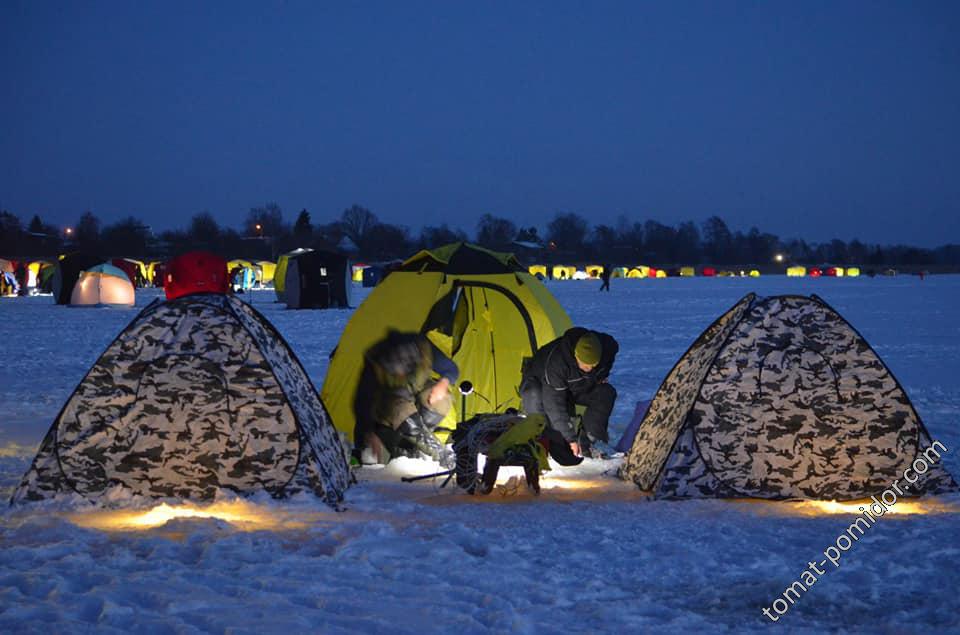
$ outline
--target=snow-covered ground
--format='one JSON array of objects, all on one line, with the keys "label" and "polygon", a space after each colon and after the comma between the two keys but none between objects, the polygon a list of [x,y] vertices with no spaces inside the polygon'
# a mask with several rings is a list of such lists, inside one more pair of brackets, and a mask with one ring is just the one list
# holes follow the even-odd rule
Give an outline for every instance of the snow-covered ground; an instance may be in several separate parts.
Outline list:
[{"label": "snow-covered ground", "polygon": [[[49,506],[0,512],[0,632],[235,632],[533,633],[716,632],[785,628],[810,632],[960,632],[960,511],[960,498],[940,499],[937,513],[883,517],[774,624],[762,614],[852,522],[852,516],[813,513],[794,504],[718,501],[668,502],[644,500],[634,488],[604,475],[614,462],[589,461],[579,468],[553,470],[540,499],[518,495],[472,499],[436,482],[400,484],[400,475],[430,472],[436,465],[406,460],[383,470],[365,470],[347,496],[347,511],[337,514],[309,497],[280,502],[263,498],[227,505],[228,511],[250,514],[247,523],[185,517],[151,529],[103,530],[115,517]],[[960,475],[960,276],[859,279],[705,279],[613,280],[611,294],[600,294],[594,281],[549,284],[576,323],[612,333],[622,345],[612,379],[620,394],[612,424],[615,438],[629,420],[636,401],[651,397],[667,371],[702,329],[744,294],[816,293],[833,305],[867,338],[904,385],[933,436],[951,449],[944,461],[953,475]],[[50,297],[0,300],[0,500],[9,498],[56,413],[92,363],[139,309],[71,309],[54,306]],[[350,311],[289,311],[271,302],[273,293],[255,292],[247,297],[283,332],[318,387]],[[155,296],[142,291],[139,307]]]}]

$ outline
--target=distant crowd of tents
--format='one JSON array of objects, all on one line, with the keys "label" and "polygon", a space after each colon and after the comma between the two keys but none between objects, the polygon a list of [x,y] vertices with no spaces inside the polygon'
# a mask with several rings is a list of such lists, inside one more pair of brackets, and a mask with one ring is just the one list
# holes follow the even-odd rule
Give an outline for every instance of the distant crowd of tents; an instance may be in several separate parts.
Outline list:
[{"label": "distant crowd of tents", "polygon": [[[757,269],[739,269],[735,270],[721,269],[711,266],[704,266],[698,269],[691,266],[668,268],[659,268],[642,265],[633,266],[611,266],[610,278],[640,279],[648,278],[687,277],[759,277],[762,273]],[[602,265],[586,265],[581,267],[559,264],[553,265],[536,264],[528,266],[528,271],[542,280],[574,280],[597,279],[602,278],[606,267]],[[785,273],[790,277],[859,277],[862,271],[859,267],[824,266],[820,267],[788,266]],[[896,270],[889,269],[879,272],[883,275],[897,275]],[[875,271],[869,270],[865,275],[876,275]]]},{"label": "distant crowd of tents", "polygon": [[[124,258],[106,259],[95,255],[76,252],[61,256],[56,260],[20,261],[0,259],[0,296],[27,295],[33,293],[53,295],[56,304],[72,306],[133,306],[135,302],[135,288],[163,287],[169,283],[169,263],[159,261],[147,262]],[[278,262],[238,259],[226,261],[227,289],[239,293],[273,286],[278,301],[286,303],[291,308],[344,308],[350,306],[352,270],[346,256],[337,253],[308,249],[299,249],[279,257]]]},{"label": "distant crowd of tents", "polygon": [[[0,258],[0,296],[25,295],[32,292],[52,294],[58,304],[76,306],[133,305],[135,287],[162,287],[165,283],[166,263],[159,261],[142,261],[124,258],[105,259],[88,254],[72,253],[55,260],[17,261]],[[402,266],[400,261],[381,263],[351,263],[345,255],[321,250],[297,249],[279,257],[278,261],[236,259],[227,261],[230,287],[235,293],[273,287],[277,300],[293,308],[342,308],[351,306],[351,283],[374,288],[388,275]],[[526,267],[527,273],[541,280],[596,280],[604,277],[605,269],[610,267],[609,277],[627,279],[655,279],[671,277],[760,277],[759,269],[723,269],[712,266],[660,268],[643,265],[622,266],[602,265],[533,264]],[[857,277],[861,275],[860,267],[791,265],[784,270],[788,277]],[[897,275],[896,269],[879,271],[867,270],[864,275]]]}]

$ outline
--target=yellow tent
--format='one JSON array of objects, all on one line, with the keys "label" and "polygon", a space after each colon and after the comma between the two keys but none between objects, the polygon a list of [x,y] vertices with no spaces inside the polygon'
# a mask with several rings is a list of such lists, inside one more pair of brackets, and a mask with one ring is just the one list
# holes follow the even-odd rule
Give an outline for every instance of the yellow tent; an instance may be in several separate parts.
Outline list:
[{"label": "yellow tent", "polygon": [[659,270],[656,270],[656,278],[664,278],[668,277],[667,274],[666,270],[661,269],[657,269]]},{"label": "yellow tent", "polygon": [[604,270],[604,267],[600,265],[586,265],[584,269],[586,273],[588,278],[600,278]]},{"label": "yellow tent", "polygon": [[351,281],[363,283],[363,271],[369,266],[365,264],[355,264],[351,266]]},{"label": "yellow tent", "polygon": [[860,274],[860,269],[856,267],[851,267],[846,269],[845,273],[847,277],[858,277]]},{"label": "yellow tent", "polygon": [[28,278],[27,287],[38,287],[40,280],[40,271],[45,265],[49,266],[51,264],[46,261],[34,261],[27,264]]},{"label": "yellow tent", "polygon": [[[151,261],[145,265],[146,278],[150,284],[154,286],[158,286],[157,281],[155,280],[157,271],[157,269],[161,267],[163,263],[159,261]],[[161,283],[159,286],[163,286],[162,285],[162,281],[158,281]]]},{"label": "yellow tent", "polygon": [[628,271],[627,278],[648,278],[650,267],[642,265],[638,265]]},{"label": "yellow tent", "polygon": [[755,269],[749,271],[749,277],[760,277],[761,273],[757,270]]},{"label": "yellow tent", "polygon": [[576,268],[571,266],[559,265],[555,265],[552,270],[552,278],[556,280],[573,279],[574,274],[576,273]]},{"label": "yellow tent", "polygon": [[459,393],[453,395],[454,408],[441,425],[449,428],[462,417],[468,418],[479,412],[502,412],[508,408],[521,406],[518,391],[523,361],[542,345],[556,338],[572,326],[570,318],[542,282],[523,270],[512,255],[490,251],[464,243],[455,243],[432,250],[421,251],[406,261],[379,284],[355,311],[348,322],[335,349],[320,395],[337,428],[352,437],[355,425],[354,402],[366,351],[385,336],[389,329],[424,333],[459,365],[460,379],[472,382],[475,391],[467,398],[466,412],[462,413]]},{"label": "yellow tent", "polygon": [[528,271],[531,275],[535,276],[539,275],[543,278],[547,278],[547,267],[544,265],[531,265],[528,267]]},{"label": "yellow tent", "polygon": [[622,267],[615,267],[612,269],[611,278],[624,278],[628,277],[628,268],[620,266]]},{"label": "yellow tent", "polygon": [[790,277],[802,277],[806,275],[806,268],[802,266],[792,266],[787,269],[786,275]]},{"label": "yellow tent", "polygon": [[276,268],[276,264],[270,261],[264,260],[259,260],[255,262],[261,271],[260,280],[262,285],[267,284],[274,281],[274,279]]},{"label": "yellow tent", "polygon": [[682,267],[680,270],[680,277],[695,277],[695,267]]}]

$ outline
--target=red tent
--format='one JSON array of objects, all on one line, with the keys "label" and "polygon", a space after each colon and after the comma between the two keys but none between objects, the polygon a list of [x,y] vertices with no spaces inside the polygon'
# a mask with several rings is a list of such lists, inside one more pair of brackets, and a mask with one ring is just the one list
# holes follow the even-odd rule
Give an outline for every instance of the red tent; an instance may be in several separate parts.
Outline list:
[{"label": "red tent", "polygon": [[702,276],[709,277],[717,276],[716,275],[716,269],[713,267],[704,267],[702,270]]},{"label": "red tent", "polygon": [[226,260],[214,254],[201,251],[195,251],[181,255],[171,260],[165,268],[164,287],[167,299],[171,300],[184,296],[197,293],[214,293],[223,294],[227,293],[229,286]]},{"label": "red tent", "polygon": [[822,276],[822,272],[819,268],[815,267],[814,267],[809,270],[808,275],[812,277],[820,277]]}]

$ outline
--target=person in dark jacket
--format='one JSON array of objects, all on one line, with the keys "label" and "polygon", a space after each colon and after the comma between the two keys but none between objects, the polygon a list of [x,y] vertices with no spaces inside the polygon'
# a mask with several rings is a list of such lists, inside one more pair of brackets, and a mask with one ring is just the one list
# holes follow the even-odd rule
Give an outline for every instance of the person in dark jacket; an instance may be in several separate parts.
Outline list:
[{"label": "person in dark jacket", "polygon": [[387,463],[395,456],[418,457],[422,452],[445,465],[454,463],[453,452],[442,445],[433,433],[452,406],[450,387],[455,384],[459,374],[456,364],[422,334],[390,331],[385,338],[372,346],[365,354],[364,365],[354,403],[355,423],[354,439],[355,445],[354,456],[361,463]]},{"label": "person in dark jacket", "polygon": [[[616,391],[607,381],[620,346],[612,336],[578,327],[567,330],[560,338],[541,346],[524,369],[520,390],[523,408],[526,413],[543,413],[547,419],[547,430],[545,434],[550,443],[566,443],[575,456],[593,456],[592,447],[596,441],[608,442],[608,423],[616,397]],[[579,428],[574,415],[576,405],[586,406]]]},{"label": "person in dark jacket", "polygon": [[608,293],[610,290],[610,279],[612,275],[612,266],[608,264],[604,264],[602,268],[600,275],[602,282],[600,289],[600,291],[606,290]]}]

